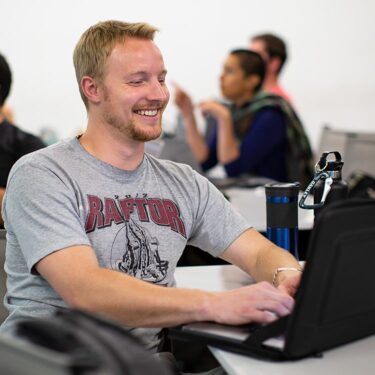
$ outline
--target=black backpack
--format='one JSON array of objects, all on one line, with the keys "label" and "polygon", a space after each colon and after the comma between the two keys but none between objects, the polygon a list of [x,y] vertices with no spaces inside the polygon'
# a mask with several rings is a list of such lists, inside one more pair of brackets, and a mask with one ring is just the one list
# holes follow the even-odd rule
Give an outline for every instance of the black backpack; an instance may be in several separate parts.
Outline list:
[{"label": "black backpack", "polygon": [[356,197],[361,198],[370,198],[375,199],[375,177],[359,170],[355,170],[357,171],[352,172],[347,180],[349,193],[348,194],[349,198],[352,198]]},{"label": "black backpack", "polygon": [[[45,319],[32,319],[19,322],[17,326],[17,336],[33,344],[43,352],[46,348],[52,356],[56,355],[56,372],[52,372],[53,364],[48,365],[51,369],[47,374],[97,375],[101,374],[116,375],[170,375],[176,372],[159,361],[148,352],[137,339],[132,336],[124,329],[106,320],[78,310],[60,309],[52,317]],[[29,374],[35,374],[30,370]]]}]

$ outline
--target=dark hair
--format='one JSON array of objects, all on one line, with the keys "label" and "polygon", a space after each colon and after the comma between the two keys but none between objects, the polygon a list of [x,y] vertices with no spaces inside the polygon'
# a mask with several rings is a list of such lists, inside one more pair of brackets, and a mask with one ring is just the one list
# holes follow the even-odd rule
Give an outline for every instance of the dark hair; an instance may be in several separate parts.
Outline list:
[{"label": "dark hair", "polygon": [[12,80],[12,76],[10,68],[5,58],[5,57],[0,54],[0,108],[4,103],[9,94]]},{"label": "dark hair", "polygon": [[273,34],[269,33],[260,34],[253,37],[251,41],[260,41],[264,42],[265,48],[267,53],[270,58],[277,57],[280,59],[280,63],[279,72],[280,72],[284,64],[287,59],[287,48],[285,42],[279,37]]},{"label": "dark hair", "polygon": [[246,76],[252,75],[256,75],[260,77],[260,83],[256,86],[255,91],[259,91],[263,83],[265,75],[266,68],[265,63],[261,56],[256,52],[245,49],[235,49],[229,53],[238,57],[241,68],[244,72]]}]

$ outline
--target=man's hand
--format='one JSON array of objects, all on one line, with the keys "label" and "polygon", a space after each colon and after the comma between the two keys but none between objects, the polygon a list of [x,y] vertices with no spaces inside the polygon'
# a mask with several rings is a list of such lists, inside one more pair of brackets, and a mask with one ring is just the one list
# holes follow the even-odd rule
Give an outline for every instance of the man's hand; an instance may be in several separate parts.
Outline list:
[{"label": "man's hand", "polygon": [[267,282],[261,282],[256,284],[225,292],[216,293],[208,307],[208,320],[212,320],[221,323],[236,325],[244,324],[252,322],[267,323],[271,322],[282,316],[290,314],[294,306],[294,301],[291,296],[277,289]]},{"label": "man's hand", "polygon": [[284,271],[279,274],[277,279],[278,283],[277,284],[277,288],[281,291],[293,297],[295,294],[299,286],[301,278],[302,272],[298,271]]}]

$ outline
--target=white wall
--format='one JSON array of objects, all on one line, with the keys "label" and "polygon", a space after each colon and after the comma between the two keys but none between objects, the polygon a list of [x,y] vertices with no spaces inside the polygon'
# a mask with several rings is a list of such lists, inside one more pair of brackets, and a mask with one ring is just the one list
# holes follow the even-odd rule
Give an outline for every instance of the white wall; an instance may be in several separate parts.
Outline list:
[{"label": "white wall", "polygon": [[[375,24],[373,20],[375,12],[375,2],[371,0],[262,0],[209,0],[191,1],[165,0],[67,0],[63,1],[43,0],[1,0],[1,19],[0,50],[10,61],[14,75],[14,83],[9,102],[16,112],[16,122],[22,127],[37,134],[42,125],[55,127],[60,137],[69,136],[85,126],[86,118],[84,107],[80,99],[72,65],[72,51],[81,33],[91,24],[108,19],[119,19],[132,22],[144,20],[162,29],[155,40],[164,54],[169,80],[177,81],[198,100],[219,95],[217,80],[223,60],[230,49],[247,45],[248,37],[253,34],[266,31],[278,33],[288,41],[290,49],[290,59],[283,74],[282,83],[291,94],[313,143],[317,145],[322,125],[328,123],[337,128],[373,131],[375,123]],[[172,124],[175,114],[174,106],[170,104],[164,117],[168,127]]]}]

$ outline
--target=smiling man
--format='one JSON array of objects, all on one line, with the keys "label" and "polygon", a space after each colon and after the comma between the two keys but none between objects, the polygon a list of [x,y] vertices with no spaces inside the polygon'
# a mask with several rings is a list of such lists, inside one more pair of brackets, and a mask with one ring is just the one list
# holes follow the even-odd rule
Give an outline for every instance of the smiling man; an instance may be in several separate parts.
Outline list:
[{"label": "smiling man", "polygon": [[[144,152],[144,142],[160,136],[162,114],[170,98],[165,82],[166,71],[161,53],[152,40],[156,29],[144,23],[131,24],[115,21],[108,21],[94,25],[83,34],[75,49],[74,61],[79,88],[88,113],[87,130],[79,137],[62,142],[21,160],[12,170],[4,204],[4,215],[8,238],[6,266],[8,274],[8,291],[5,303],[11,313],[1,328],[2,332],[11,334],[17,321],[26,317],[48,317],[56,308],[71,306],[103,315],[115,320],[141,338],[149,350],[158,351],[162,341],[161,328],[193,321],[211,321],[238,324],[254,321],[267,322],[290,313],[294,302],[292,297],[300,279],[299,264],[289,253],[277,247],[251,228],[210,183],[187,166],[156,159]],[[269,281],[227,292],[213,293],[200,290],[173,288],[175,267],[188,242],[239,266],[259,280]]]}]

